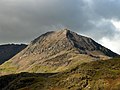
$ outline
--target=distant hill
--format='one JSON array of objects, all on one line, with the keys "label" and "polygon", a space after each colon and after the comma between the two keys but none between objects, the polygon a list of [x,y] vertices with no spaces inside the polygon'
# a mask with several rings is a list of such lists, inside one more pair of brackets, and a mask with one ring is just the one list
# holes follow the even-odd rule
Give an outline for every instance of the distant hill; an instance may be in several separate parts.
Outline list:
[{"label": "distant hill", "polygon": [[23,44],[17,45],[19,44],[6,44],[4,45],[0,45],[0,64],[1,64],[8,60],[18,53],[25,48],[26,48],[27,45]]},{"label": "distant hill", "polygon": [[119,56],[119,55],[104,47],[96,42],[92,39],[78,34],[67,29],[64,29],[64,30],[48,32],[40,36],[31,42],[28,46],[28,47],[23,50],[18,54],[16,55],[11,59],[6,62],[0,66],[0,72],[2,75],[7,74],[21,72],[29,72],[34,73],[32,72],[39,73],[51,73],[62,72],[68,69],[72,68],[85,62],[89,62],[99,60],[106,60],[115,57]]}]

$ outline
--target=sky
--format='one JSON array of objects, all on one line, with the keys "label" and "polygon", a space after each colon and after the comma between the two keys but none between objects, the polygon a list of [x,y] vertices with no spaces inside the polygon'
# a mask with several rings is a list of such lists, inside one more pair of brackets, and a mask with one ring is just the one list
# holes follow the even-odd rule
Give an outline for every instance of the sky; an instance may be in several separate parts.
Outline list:
[{"label": "sky", "polygon": [[78,33],[92,38],[99,43],[115,52],[120,54],[120,4],[120,0],[0,0],[0,44],[9,43],[28,43],[32,40],[44,33],[48,31],[59,30],[64,28],[68,28],[73,31]]}]

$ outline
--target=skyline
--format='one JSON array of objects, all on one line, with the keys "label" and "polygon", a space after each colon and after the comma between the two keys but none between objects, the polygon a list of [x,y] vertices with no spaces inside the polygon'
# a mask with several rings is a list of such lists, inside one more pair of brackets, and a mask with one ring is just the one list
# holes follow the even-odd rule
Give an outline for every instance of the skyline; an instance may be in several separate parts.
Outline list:
[{"label": "skyline", "polygon": [[119,44],[120,46],[120,39],[119,41],[120,35],[120,10],[119,12],[120,5],[120,1],[118,0],[67,0],[48,0],[50,1],[44,0],[1,0],[0,3],[0,42],[1,44],[6,43],[28,43],[32,40],[39,36],[43,33],[50,31],[59,30],[59,29],[68,27],[71,30],[80,34],[90,37],[104,46],[110,49],[115,52],[120,54],[120,49]]}]

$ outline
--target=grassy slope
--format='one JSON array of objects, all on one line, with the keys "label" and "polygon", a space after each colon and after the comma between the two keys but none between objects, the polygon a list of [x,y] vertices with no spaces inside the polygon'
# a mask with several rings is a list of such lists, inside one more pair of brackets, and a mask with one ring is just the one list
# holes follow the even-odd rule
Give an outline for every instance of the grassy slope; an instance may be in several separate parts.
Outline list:
[{"label": "grassy slope", "polygon": [[43,74],[27,73],[22,73],[14,75],[9,75],[0,77],[0,87],[3,88],[5,89],[3,90],[10,90],[8,89],[15,90],[17,89],[22,90],[120,90],[120,59],[111,59],[113,60],[100,61],[96,61],[88,63],[84,63],[73,68],[60,73],[51,73],[53,74],[47,73]]},{"label": "grassy slope", "polygon": [[19,62],[15,63],[14,61],[16,60],[10,60],[1,65],[0,68],[1,75],[16,73],[24,72],[37,73],[43,72],[44,73],[49,73],[53,72],[52,73],[64,71],[68,69],[68,68],[72,68],[75,67],[75,66],[85,62],[89,62],[94,60],[94,58],[90,56],[82,54],[76,53],[71,50],[69,51],[63,51],[57,54],[52,56],[49,58],[39,60],[38,58],[41,56],[39,54],[37,58],[37,54],[34,59],[35,60],[33,64],[33,58],[27,58],[21,61],[20,59]]}]

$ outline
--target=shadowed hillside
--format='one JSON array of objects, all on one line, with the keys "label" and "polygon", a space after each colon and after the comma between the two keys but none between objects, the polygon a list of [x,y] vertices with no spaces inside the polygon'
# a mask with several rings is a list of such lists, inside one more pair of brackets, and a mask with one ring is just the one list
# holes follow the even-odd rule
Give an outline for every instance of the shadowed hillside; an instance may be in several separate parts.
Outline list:
[{"label": "shadowed hillside", "polygon": [[27,45],[23,44],[19,45],[17,44],[8,44],[4,45],[0,45],[0,64],[1,64],[8,60],[21,51],[25,48],[26,48]]}]

